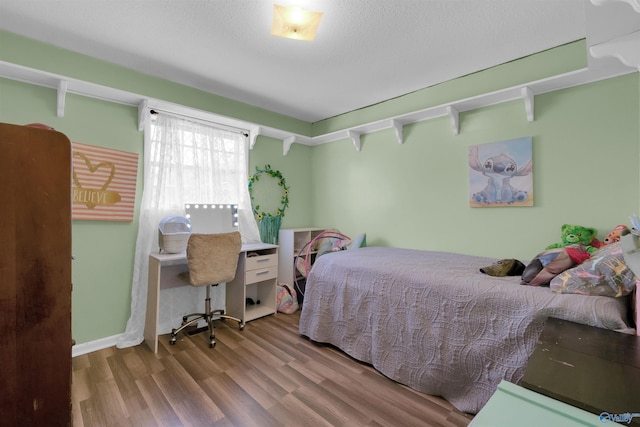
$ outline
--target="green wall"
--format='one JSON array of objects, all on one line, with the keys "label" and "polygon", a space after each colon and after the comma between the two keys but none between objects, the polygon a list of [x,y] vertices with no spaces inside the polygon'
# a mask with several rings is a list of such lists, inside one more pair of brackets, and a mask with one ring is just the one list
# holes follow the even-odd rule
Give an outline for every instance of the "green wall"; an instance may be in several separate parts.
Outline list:
[{"label": "green wall", "polygon": [[252,175],[257,168],[262,169],[269,164],[272,169],[280,171],[284,177],[289,188],[289,205],[286,209],[281,228],[296,228],[309,226],[313,211],[312,206],[313,198],[310,190],[311,186],[312,176],[310,172],[311,166],[312,147],[299,144],[292,144],[287,156],[283,156],[283,141],[264,137],[259,137],[257,142],[250,154],[250,161],[249,170]]},{"label": "green wall", "polygon": [[[74,338],[78,344],[116,335],[124,331],[130,312],[130,303],[134,256],[138,225],[137,221],[142,191],[143,163],[143,133],[137,130],[137,108],[70,94],[66,98],[64,118],[56,117],[56,103],[57,95],[56,90],[0,78],[0,121],[14,124],[45,123],[64,133],[73,141],[138,153],[139,159],[135,216],[134,222],[72,221],[72,250],[76,259],[72,262],[73,286],[72,325]],[[282,142],[260,136],[250,156],[250,172],[269,163],[273,169],[280,170],[290,184],[290,204],[285,213],[283,227],[297,227],[307,225],[311,212],[310,175],[311,147],[295,144],[285,158],[282,154]]]},{"label": "green wall", "polygon": [[[460,114],[460,135],[453,135],[449,119],[445,117],[404,126],[405,143],[398,144],[394,132],[389,130],[363,136],[361,152],[356,152],[350,140],[325,144],[314,148],[313,163],[314,222],[321,226],[333,226],[350,235],[366,231],[368,244],[451,251],[505,258],[516,257],[527,261],[549,244],[559,241],[561,224],[568,223],[596,227],[604,234],[619,223],[629,223],[628,216],[639,211],[639,122],[638,73],[542,95],[535,96],[535,122],[527,122],[523,101],[515,101]],[[532,136],[533,146],[535,207],[469,208],[468,181],[468,146],[516,138]]]},{"label": "green wall", "polygon": [[354,126],[381,120],[458,100],[465,99],[506,88],[516,86],[581,69],[587,67],[586,40],[581,40],[528,56],[521,59],[496,66],[486,70],[448,81],[407,94],[393,99],[314,123],[312,127],[312,135],[320,135]]},{"label": "green wall", "polygon": [[220,115],[232,117],[306,135],[310,134],[310,124],[273,112],[209,93],[204,92],[179,84],[137,72],[123,67],[32,40],[0,29],[0,60],[56,74],[126,91],[207,111],[214,111]]},{"label": "green wall", "polygon": [[137,110],[133,108],[79,96],[67,95],[64,118],[56,118],[56,90],[0,79],[0,120],[4,122],[23,124],[35,122],[45,123],[66,134],[72,141],[107,147],[140,154],[135,215],[136,222],[113,222],[72,221],[72,252],[76,258],[72,263],[73,296],[72,317],[73,337],[80,343],[118,334],[122,332],[129,316],[132,273],[137,229],[137,220],[142,184],[142,162],[143,134],[137,130]]},{"label": "green wall", "polygon": [[[603,231],[627,220],[628,215],[640,210],[640,129],[640,77],[636,74],[535,97],[536,121],[528,123],[521,100],[460,114],[460,135],[453,135],[448,117],[404,126],[405,143],[398,144],[392,129],[362,136],[362,150],[357,153],[349,139],[312,147],[294,143],[285,157],[281,141],[260,136],[250,155],[250,172],[267,164],[283,173],[290,188],[290,202],[282,226],[288,228],[313,225],[337,228],[350,235],[366,231],[369,243],[425,249],[446,250],[500,257],[529,258],[546,245],[558,241],[560,224],[568,222],[594,226]],[[0,31],[0,60],[110,86],[193,107],[307,135],[314,135],[427,107],[437,103],[507,86],[511,82],[533,80],[584,66],[584,42],[578,42],[345,115],[311,124],[228,100]],[[131,223],[73,221],[73,238],[73,336],[79,344],[123,333],[129,315],[131,280],[138,220]],[[137,108],[67,94],[64,118],[56,118],[56,90],[0,79],[0,121],[18,124],[40,122],[52,125],[75,141],[142,154],[143,134],[137,130]],[[501,208],[473,209],[468,206],[467,146],[523,136],[533,136],[535,206],[530,208]],[[140,158],[136,210],[136,219],[142,191],[142,162]]]}]

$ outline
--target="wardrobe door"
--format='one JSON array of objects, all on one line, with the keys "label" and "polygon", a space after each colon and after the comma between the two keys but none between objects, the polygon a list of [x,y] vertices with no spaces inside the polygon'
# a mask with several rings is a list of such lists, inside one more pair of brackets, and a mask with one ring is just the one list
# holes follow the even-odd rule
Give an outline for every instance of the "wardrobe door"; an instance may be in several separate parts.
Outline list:
[{"label": "wardrobe door", "polygon": [[70,425],[71,413],[71,143],[65,135],[55,131],[0,123],[0,326],[3,333],[0,354],[0,412],[3,425],[32,425],[57,426]]}]

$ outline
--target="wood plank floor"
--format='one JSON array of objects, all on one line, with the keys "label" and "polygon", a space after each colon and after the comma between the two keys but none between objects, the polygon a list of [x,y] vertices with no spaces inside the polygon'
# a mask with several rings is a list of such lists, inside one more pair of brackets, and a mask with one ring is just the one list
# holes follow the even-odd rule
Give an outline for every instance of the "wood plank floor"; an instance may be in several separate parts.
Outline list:
[{"label": "wood plank floor", "polygon": [[459,412],[443,399],[414,391],[381,375],[370,366],[356,361],[333,347],[319,345],[299,336],[298,331],[299,312],[292,315],[279,314],[252,321],[240,332],[234,322],[216,322],[217,345],[213,350],[208,347],[207,333],[180,336],[175,346],[168,345],[168,336],[161,336],[158,354],[154,354],[144,345],[123,349],[110,348],[73,358],[73,385],[72,389],[73,423],[74,427],[123,426],[257,426],[467,426],[473,417]]}]

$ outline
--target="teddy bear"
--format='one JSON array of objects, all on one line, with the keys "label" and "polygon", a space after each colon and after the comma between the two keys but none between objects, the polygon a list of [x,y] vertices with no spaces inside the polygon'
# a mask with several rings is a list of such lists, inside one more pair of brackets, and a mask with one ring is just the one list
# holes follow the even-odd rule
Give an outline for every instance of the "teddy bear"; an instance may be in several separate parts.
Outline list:
[{"label": "teddy bear", "polygon": [[600,244],[600,242],[596,239],[597,229],[593,228],[590,228],[578,225],[564,224],[561,228],[561,234],[562,242],[552,244],[546,247],[546,250],[565,247],[570,245],[579,244],[585,245],[587,250],[590,254],[596,251]]},{"label": "teddy bear", "polygon": [[606,235],[602,242],[603,246],[611,244],[620,241],[620,239],[624,230],[628,230],[628,227],[625,225],[618,225],[612,230],[608,233]]}]

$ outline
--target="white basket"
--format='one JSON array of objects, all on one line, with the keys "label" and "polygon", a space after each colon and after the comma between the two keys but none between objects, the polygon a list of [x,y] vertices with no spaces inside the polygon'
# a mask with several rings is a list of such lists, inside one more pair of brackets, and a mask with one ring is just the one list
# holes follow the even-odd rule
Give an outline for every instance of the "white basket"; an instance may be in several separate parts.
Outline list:
[{"label": "white basket", "polygon": [[159,233],[158,240],[160,252],[170,253],[171,254],[184,252],[186,249],[188,240],[191,234],[191,225],[189,219],[182,217],[167,217],[160,221],[158,229]]}]

